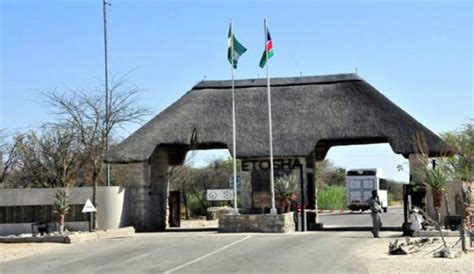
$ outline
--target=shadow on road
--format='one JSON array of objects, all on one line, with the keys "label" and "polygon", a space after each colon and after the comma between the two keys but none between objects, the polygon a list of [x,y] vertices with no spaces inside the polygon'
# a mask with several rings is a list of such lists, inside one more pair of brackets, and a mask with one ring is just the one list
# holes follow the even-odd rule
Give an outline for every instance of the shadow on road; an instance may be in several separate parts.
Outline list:
[{"label": "shadow on road", "polygon": [[178,228],[168,228],[163,232],[209,232],[218,231],[218,228],[216,227],[197,228],[182,228],[176,227]]},{"label": "shadow on road", "polygon": [[[371,231],[373,227],[369,226],[335,226],[333,227],[324,227],[322,231]],[[382,226],[381,231],[403,231],[401,226],[386,226],[388,227],[383,227]]]}]

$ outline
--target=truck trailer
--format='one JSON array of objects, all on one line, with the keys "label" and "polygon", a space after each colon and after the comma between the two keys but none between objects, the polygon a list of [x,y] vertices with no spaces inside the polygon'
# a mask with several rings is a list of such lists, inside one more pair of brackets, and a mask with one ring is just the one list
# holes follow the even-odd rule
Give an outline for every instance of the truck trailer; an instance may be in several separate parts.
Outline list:
[{"label": "truck trailer", "polygon": [[371,196],[372,190],[377,190],[382,207],[384,212],[387,212],[388,208],[387,186],[387,182],[383,174],[381,169],[375,168],[369,169],[352,169],[347,171],[346,178],[347,204],[350,210],[360,210],[364,211],[370,208],[367,201]]}]

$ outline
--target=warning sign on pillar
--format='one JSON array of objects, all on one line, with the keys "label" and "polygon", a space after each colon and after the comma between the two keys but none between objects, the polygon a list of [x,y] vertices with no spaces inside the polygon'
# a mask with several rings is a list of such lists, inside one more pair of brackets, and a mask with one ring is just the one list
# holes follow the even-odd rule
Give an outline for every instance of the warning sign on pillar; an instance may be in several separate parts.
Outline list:
[{"label": "warning sign on pillar", "polygon": [[82,213],[95,212],[96,212],[96,209],[92,203],[88,198],[82,210]]}]

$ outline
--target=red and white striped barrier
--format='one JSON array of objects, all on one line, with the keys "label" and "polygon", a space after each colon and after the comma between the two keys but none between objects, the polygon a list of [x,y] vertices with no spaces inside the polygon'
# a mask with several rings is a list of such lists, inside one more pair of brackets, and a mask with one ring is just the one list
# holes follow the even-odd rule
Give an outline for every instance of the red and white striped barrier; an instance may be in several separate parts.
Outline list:
[{"label": "red and white striped barrier", "polygon": [[320,214],[334,214],[349,213],[358,212],[360,211],[355,211],[347,209],[328,210],[324,209],[319,209],[318,212]]}]

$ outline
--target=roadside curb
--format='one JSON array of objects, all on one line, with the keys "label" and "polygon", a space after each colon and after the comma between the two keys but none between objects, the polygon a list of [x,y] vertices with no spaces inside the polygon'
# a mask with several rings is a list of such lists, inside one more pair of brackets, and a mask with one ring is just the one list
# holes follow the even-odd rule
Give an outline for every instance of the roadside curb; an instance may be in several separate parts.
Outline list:
[{"label": "roadside curb", "polygon": [[[434,230],[432,231],[417,231],[413,233],[413,237],[440,237],[440,233],[438,231]],[[444,231],[443,229],[443,237],[460,237],[459,231]]]},{"label": "roadside curb", "polygon": [[125,238],[132,237],[135,235],[135,231],[134,227],[126,227],[124,228],[103,230],[92,232],[72,234],[64,236],[55,236],[33,237],[25,237],[21,238],[9,237],[0,237],[0,243],[61,243],[70,244],[94,241],[102,239]]}]

